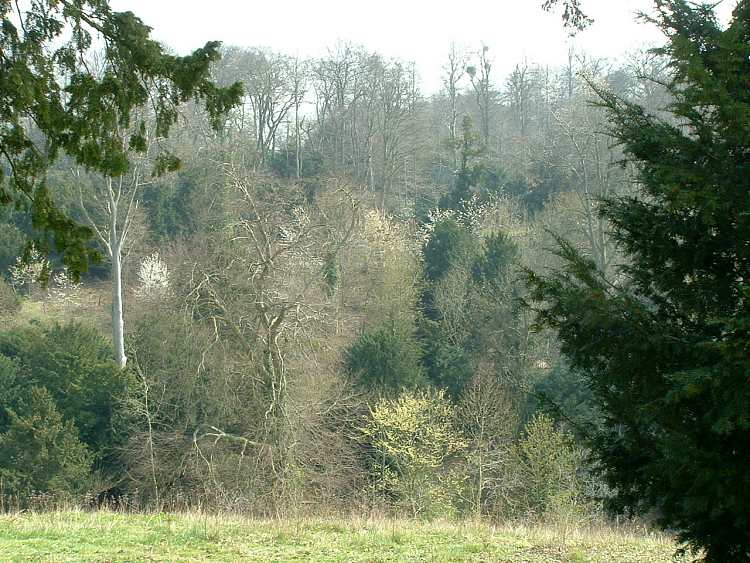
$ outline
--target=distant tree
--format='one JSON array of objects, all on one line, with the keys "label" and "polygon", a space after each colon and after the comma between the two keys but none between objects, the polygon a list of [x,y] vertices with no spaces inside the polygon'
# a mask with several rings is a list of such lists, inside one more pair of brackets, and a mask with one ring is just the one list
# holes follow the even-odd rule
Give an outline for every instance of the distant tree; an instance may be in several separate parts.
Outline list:
[{"label": "distant tree", "polygon": [[[42,0],[23,5],[9,0],[1,0],[2,31],[0,38],[0,149],[0,204],[30,204],[34,227],[45,235],[39,241],[41,250],[49,250],[48,234],[75,276],[85,270],[95,251],[87,244],[92,232],[59,209],[45,179],[48,167],[64,152],[79,164],[111,178],[118,178],[129,169],[129,151],[145,151],[144,127],[146,118],[133,110],[150,106],[158,137],[166,137],[178,116],[177,107],[191,98],[203,103],[214,125],[218,126],[218,117],[238,102],[241,92],[239,84],[221,89],[208,79],[210,64],[219,58],[219,43],[212,41],[185,58],[172,55],[150,37],[151,29],[131,12],[113,12],[106,0]],[[166,150],[158,156],[155,173],[175,168],[180,161]],[[99,41],[103,44],[103,73],[91,72],[90,65],[92,52]]]},{"label": "distant tree", "polygon": [[387,394],[397,394],[402,388],[412,388],[424,383],[424,372],[420,363],[421,351],[414,335],[404,332],[410,327],[379,327],[364,333],[345,351],[345,368],[357,383],[368,389]]},{"label": "distant tree", "polygon": [[747,173],[750,163],[750,1],[737,2],[731,23],[723,30],[710,5],[695,5],[684,0],[658,0],[655,19],[669,40],[661,52],[669,58],[673,78],[669,84],[671,120],[658,119],[635,104],[599,88],[602,104],[608,109],[612,132],[638,170],[640,197],[615,197],[603,202],[601,214],[613,224],[614,238],[630,259],[620,270],[623,282],[616,286],[608,282],[592,260],[581,257],[571,245],[561,240],[559,253],[565,260],[564,270],[546,277],[529,274],[540,322],[559,331],[563,352],[586,380],[604,419],[591,444],[620,509],[657,511],[659,521],[695,549],[703,549],[706,561],[750,561],[750,413],[748,337],[750,286],[750,186]]},{"label": "distant tree", "polygon": [[478,54],[478,58],[477,65],[470,65],[466,67],[466,72],[469,76],[471,83],[473,87],[479,111],[479,119],[482,142],[485,148],[489,148],[490,144],[490,130],[491,118],[497,94],[493,88],[491,77],[492,63],[488,55],[489,47],[483,44]]},{"label": "distant tree", "polygon": [[425,272],[426,277],[429,282],[436,282],[442,279],[455,264],[460,260],[472,257],[476,249],[472,234],[468,228],[452,218],[445,218],[438,222],[424,248]]},{"label": "distant tree", "polygon": [[460,83],[465,73],[466,54],[461,51],[452,43],[450,49],[447,62],[443,67],[443,71],[442,80],[444,92],[448,99],[448,114],[445,119],[446,119],[448,130],[448,140],[452,158],[452,164],[455,170],[458,166],[458,152],[457,137],[458,115],[458,102],[461,94],[460,87]]}]

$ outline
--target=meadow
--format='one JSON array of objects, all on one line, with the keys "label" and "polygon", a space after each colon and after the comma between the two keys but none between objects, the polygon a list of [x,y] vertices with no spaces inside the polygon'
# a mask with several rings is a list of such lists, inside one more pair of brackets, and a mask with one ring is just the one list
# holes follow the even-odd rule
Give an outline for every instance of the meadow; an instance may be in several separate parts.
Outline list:
[{"label": "meadow", "polygon": [[131,514],[107,511],[91,512],[74,510],[7,514],[0,516],[0,561],[376,561],[605,562],[647,562],[672,561],[677,546],[668,536],[640,531],[600,527],[578,528],[509,525],[495,526],[479,523],[437,521],[427,522],[381,519],[327,519],[259,520],[233,515],[211,515],[200,513],[179,513]]}]

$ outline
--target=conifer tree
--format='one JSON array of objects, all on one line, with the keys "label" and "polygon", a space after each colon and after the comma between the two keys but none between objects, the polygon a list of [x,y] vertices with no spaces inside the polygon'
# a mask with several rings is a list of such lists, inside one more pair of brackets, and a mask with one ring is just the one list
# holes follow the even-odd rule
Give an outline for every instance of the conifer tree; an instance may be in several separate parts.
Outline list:
[{"label": "conifer tree", "polygon": [[[214,125],[218,127],[220,116],[239,101],[241,89],[238,83],[225,89],[218,87],[209,78],[210,64],[219,58],[219,42],[210,42],[190,55],[181,57],[170,54],[150,36],[151,29],[132,13],[112,11],[107,0],[39,0],[20,4],[11,0],[0,0],[0,204],[29,205],[36,230],[50,236],[75,275],[83,271],[94,252],[88,244],[90,229],[78,224],[58,208],[45,177],[48,167],[62,154],[67,154],[84,167],[115,179],[128,171],[129,154],[146,152],[146,112],[155,123],[157,137],[166,137],[177,118],[178,105],[193,98],[204,105]],[[176,168],[178,161],[174,155],[164,152],[158,157],[155,174]],[[36,245],[47,251],[51,238],[42,235]],[[92,56],[101,51],[100,69],[92,68]],[[148,107],[148,112],[136,111]]]},{"label": "conifer tree", "polygon": [[653,511],[667,529],[677,530],[690,547],[703,550],[706,561],[750,561],[750,277],[750,0],[740,0],[726,29],[718,23],[712,7],[679,0],[657,0],[654,19],[668,39],[662,52],[672,63],[670,118],[659,118],[609,92],[598,90],[602,104],[608,110],[612,133],[638,171],[639,195],[603,201],[601,213],[610,221],[615,239],[629,259],[615,285],[562,239],[559,251],[567,266],[547,278],[528,273],[540,322],[559,331],[563,351],[573,366],[584,374],[605,420],[592,437],[592,448],[620,509]]}]

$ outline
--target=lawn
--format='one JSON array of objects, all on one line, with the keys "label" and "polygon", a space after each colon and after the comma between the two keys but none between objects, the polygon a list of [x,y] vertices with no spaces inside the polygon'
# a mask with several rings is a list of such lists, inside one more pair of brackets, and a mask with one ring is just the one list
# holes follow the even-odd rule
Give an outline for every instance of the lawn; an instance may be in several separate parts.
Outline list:
[{"label": "lawn", "polygon": [[671,561],[676,547],[667,537],[656,535],[640,535],[605,529],[582,531],[536,527],[532,528],[443,522],[423,523],[386,520],[339,520],[307,519],[278,521],[249,519],[236,516],[212,516],[194,513],[138,515],[109,512],[62,512],[11,514],[0,516],[0,561],[361,561],[480,561],[537,562],[584,561],[609,562]]}]

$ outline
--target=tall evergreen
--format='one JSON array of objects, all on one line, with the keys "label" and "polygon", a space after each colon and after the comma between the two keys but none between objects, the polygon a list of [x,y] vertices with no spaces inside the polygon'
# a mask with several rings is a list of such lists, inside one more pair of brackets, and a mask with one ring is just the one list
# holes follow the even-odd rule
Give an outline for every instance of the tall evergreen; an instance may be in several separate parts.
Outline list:
[{"label": "tall evergreen", "polygon": [[672,64],[670,118],[662,119],[606,91],[599,91],[602,105],[608,110],[612,133],[638,171],[639,195],[604,201],[600,211],[611,223],[614,238],[629,258],[614,284],[562,239],[559,252],[567,266],[547,277],[528,274],[541,323],[559,330],[564,352],[573,367],[585,373],[605,422],[593,438],[593,449],[620,509],[652,511],[666,528],[677,530],[691,548],[703,548],[706,561],[750,561],[750,251],[750,0],[740,0],[726,29],[719,24],[712,7],[679,0],[656,0],[655,20],[667,37],[667,46],[660,50]]}]

